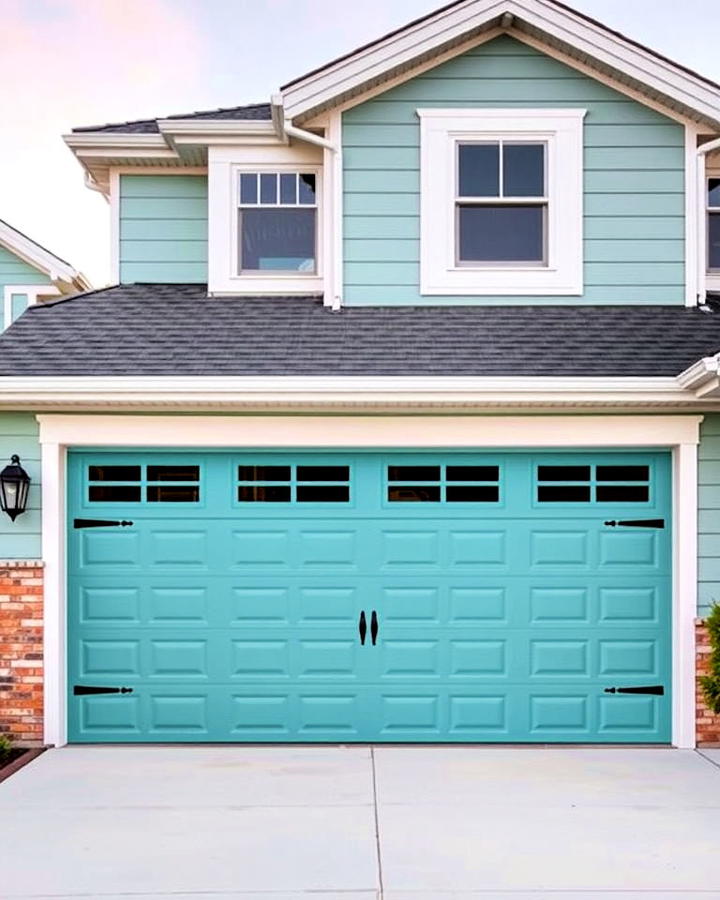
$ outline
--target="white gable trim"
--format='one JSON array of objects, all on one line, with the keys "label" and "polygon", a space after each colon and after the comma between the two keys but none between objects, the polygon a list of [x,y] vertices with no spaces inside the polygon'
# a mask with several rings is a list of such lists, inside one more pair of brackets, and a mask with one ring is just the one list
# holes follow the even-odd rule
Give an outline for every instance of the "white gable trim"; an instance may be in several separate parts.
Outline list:
[{"label": "white gable trim", "polygon": [[92,285],[80,272],[39,245],[23,234],[4,222],[0,220],[0,243],[26,263],[45,274],[54,282],[60,281],[67,285],[65,293],[68,289],[82,291],[92,289]]},{"label": "white gable trim", "polygon": [[484,24],[491,28],[507,15],[515,17],[517,23],[539,32],[562,44],[571,46],[589,58],[659,95],[720,127],[720,89],[664,59],[576,13],[549,0],[466,0],[443,10],[285,87],[282,92],[286,116],[291,119],[319,110],[377,83],[389,73],[402,71],[435,51],[439,52],[473,32],[478,35]]}]

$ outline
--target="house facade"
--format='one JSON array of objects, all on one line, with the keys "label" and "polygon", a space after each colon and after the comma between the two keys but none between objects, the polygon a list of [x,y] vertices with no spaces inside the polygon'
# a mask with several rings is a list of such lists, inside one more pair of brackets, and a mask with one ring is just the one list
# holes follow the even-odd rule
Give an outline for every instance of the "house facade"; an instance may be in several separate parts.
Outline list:
[{"label": "house facade", "polygon": [[77,129],[65,141],[111,206],[114,287],[31,308],[0,341],[0,439],[32,476],[27,512],[0,520],[0,623],[8,659],[0,666],[5,725],[28,742],[497,742],[697,745],[720,742],[720,720],[704,708],[696,683],[709,655],[703,618],[720,595],[720,98],[720,86],[553,0],[461,0],[286,85],[266,104]]}]

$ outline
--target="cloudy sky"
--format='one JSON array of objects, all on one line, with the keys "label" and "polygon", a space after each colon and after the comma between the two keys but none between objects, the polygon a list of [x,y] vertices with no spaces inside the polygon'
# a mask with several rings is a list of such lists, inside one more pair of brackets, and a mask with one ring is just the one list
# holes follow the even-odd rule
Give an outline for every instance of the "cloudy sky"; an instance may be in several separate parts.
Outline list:
[{"label": "cloudy sky", "polygon": [[[0,175],[0,216],[85,272],[99,286],[109,279],[109,213],[104,198],[83,188],[81,169],[59,137],[72,127],[264,101],[284,82],[443,4],[441,0],[205,0],[0,0],[2,39],[0,47],[0,115],[4,123]],[[720,2],[711,0],[573,0],[578,9],[720,82]]]}]

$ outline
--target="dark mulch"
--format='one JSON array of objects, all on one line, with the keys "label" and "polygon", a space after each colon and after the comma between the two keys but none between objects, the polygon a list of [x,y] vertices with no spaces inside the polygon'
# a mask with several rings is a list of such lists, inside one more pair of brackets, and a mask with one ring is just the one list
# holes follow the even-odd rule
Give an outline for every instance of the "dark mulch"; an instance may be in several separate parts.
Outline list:
[{"label": "dark mulch", "polygon": [[7,754],[0,758],[0,783],[8,778],[44,752],[45,748],[40,747],[38,748],[16,748],[12,750]]}]

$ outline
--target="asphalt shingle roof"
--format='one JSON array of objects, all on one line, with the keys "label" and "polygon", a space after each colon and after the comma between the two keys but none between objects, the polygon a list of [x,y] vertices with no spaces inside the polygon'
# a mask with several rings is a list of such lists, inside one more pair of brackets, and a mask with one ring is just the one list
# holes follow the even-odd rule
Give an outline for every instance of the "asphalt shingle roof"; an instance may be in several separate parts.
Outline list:
[{"label": "asphalt shingle roof", "polygon": [[720,313],[675,306],[544,306],[354,307],[331,313],[315,298],[207,298],[205,285],[136,284],[110,288],[30,308],[0,338],[0,376],[56,375],[259,376],[305,375],[488,376],[675,376],[702,357],[720,352]]},{"label": "asphalt shingle roof", "polygon": [[95,132],[104,133],[120,133],[143,134],[159,133],[158,120],[162,119],[237,120],[271,120],[271,107],[269,102],[249,105],[170,115],[151,119],[146,119],[92,126],[85,126],[73,128],[73,133]]}]

